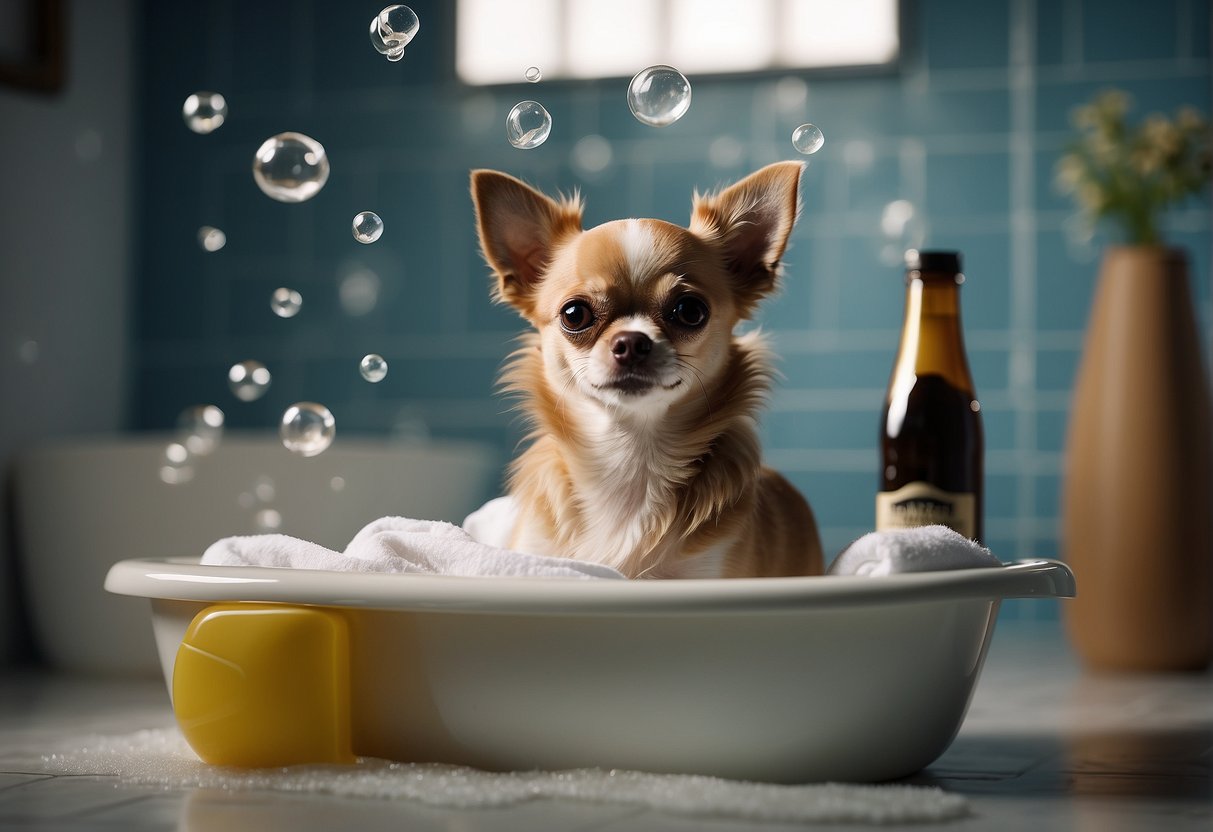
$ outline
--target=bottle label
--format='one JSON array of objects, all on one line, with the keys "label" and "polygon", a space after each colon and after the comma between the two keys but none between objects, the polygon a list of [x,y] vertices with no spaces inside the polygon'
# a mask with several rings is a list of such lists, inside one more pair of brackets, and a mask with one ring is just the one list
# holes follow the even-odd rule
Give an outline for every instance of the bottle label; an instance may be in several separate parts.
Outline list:
[{"label": "bottle label", "polygon": [[893,492],[879,492],[876,497],[876,529],[881,531],[930,525],[945,525],[969,539],[973,539],[975,532],[975,496],[971,493],[958,493],[945,491],[925,482],[912,482]]}]

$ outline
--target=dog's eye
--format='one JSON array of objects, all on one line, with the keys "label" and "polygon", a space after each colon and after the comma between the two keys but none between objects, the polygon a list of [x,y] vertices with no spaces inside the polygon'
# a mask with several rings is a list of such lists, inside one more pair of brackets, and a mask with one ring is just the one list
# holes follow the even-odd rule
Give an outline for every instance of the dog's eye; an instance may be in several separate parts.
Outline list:
[{"label": "dog's eye", "polygon": [[566,331],[573,332],[579,332],[589,327],[595,320],[594,314],[588,303],[578,300],[567,302],[560,314],[561,324]]},{"label": "dog's eye", "polygon": [[698,297],[689,295],[681,298],[670,308],[669,319],[680,325],[690,328],[697,328],[706,323],[709,313],[707,305]]}]

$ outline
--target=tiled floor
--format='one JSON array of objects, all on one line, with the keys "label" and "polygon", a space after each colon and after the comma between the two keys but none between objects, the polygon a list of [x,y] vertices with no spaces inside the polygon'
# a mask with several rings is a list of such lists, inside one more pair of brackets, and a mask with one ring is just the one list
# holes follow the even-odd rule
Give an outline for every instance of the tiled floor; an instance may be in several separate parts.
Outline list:
[{"label": "tiled floor", "polygon": [[[963,730],[948,752],[914,782],[933,783],[969,798],[974,815],[942,826],[954,830],[1154,830],[1206,832],[1213,827],[1213,676],[1098,676],[1079,671],[1055,625],[1023,622],[1000,629]],[[7,830],[168,830],[258,832],[325,830],[592,830],[610,832],[629,830],[736,832],[755,829],[775,831],[793,827],[680,817],[626,807],[538,801],[505,809],[448,811],[399,802],[274,793],[159,789],[118,784],[113,778],[38,775],[45,751],[84,734],[123,734],[172,724],[162,683],[71,679],[45,674],[10,675],[0,679],[0,828]]]}]

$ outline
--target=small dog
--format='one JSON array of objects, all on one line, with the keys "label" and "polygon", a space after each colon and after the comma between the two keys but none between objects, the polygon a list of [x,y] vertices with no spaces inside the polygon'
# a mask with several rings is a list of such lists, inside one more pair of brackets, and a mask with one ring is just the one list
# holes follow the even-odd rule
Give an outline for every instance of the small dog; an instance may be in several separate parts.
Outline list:
[{"label": "small dog", "polygon": [[519,397],[531,424],[530,445],[511,467],[508,486],[519,512],[509,545],[516,550],[604,563],[631,577],[668,578],[748,577],[820,574],[823,556],[814,517],[804,498],[779,474],[762,466],[755,421],[772,379],[769,353],[758,332],[736,337],[733,330],[778,283],[781,259],[799,211],[800,162],[782,162],[768,166],[715,195],[694,195],[689,229],[654,219],[626,219],[583,230],[580,198],[551,199],[511,176],[490,170],[472,171],[471,188],[482,251],[496,278],[494,300],[512,305],[534,328],[507,363],[502,378],[505,389]]}]

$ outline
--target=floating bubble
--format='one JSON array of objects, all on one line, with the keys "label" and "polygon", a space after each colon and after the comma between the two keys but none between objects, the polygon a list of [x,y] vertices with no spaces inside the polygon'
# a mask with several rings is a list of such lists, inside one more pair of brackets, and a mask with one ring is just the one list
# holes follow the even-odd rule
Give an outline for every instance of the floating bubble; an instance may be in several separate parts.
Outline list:
[{"label": "floating bubble", "polygon": [[295,132],[284,132],[267,139],[256,152],[253,164],[253,176],[260,189],[268,196],[280,202],[293,203],[303,202],[313,197],[324,187],[330,172],[329,162],[324,148],[319,142],[303,134]]},{"label": "floating bubble", "polygon": [[352,230],[354,238],[360,243],[369,244],[378,240],[382,235],[384,228],[384,224],[382,220],[376,213],[368,211],[362,211],[355,216],[352,223]]},{"label": "floating bubble", "polygon": [[183,105],[182,112],[184,120],[189,129],[198,134],[208,134],[218,128],[224,123],[228,110],[227,102],[222,94],[211,92],[198,92],[188,96]]},{"label": "floating bubble", "polygon": [[285,287],[280,287],[273,292],[271,299],[271,310],[280,317],[287,318],[293,317],[301,310],[302,298],[299,292]]},{"label": "floating bubble", "polygon": [[186,446],[180,443],[169,443],[166,447],[164,455],[167,463],[173,465],[180,465],[185,463],[189,460],[190,454]]},{"label": "floating bubble", "polygon": [[360,373],[365,380],[372,383],[377,383],[381,381],[386,377],[388,370],[388,365],[385,359],[381,356],[377,354],[367,354],[361,359],[360,366]]},{"label": "floating bubble", "polygon": [[273,478],[267,475],[261,475],[254,481],[252,492],[258,501],[265,502],[272,502],[276,496],[276,484]]},{"label": "floating bubble", "polygon": [[193,480],[195,472],[193,466],[187,465],[177,465],[163,464],[159,470],[159,477],[162,482],[171,485],[175,485],[187,483]]},{"label": "floating bubble", "polygon": [[194,475],[193,457],[188,448],[178,441],[173,441],[165,446],[164,456],[160,461],[160,480],[170,485],[179,485],[193,479]]},{"label": "floating bubble", "polygon": [[346,486],[346,480],[340,476],[333,476],[330,480],[330,489],[335,492],[340,492],[344,490]]},{"label": "floating bubble", "polygon": [[191,481],[194,476],[194,469],[191,463],[192,455],[185,445],[174,441],[166,446],[159,472],[160,479],[167,484],[173,485],[185,483]]},{"label": "floating bubble", "polygon": [[242,401],[247,402],[255,401],[263,396],[269,388],[271,381],[271,375],[268,369],[258,361],[248,360],[232,365],[228,373],[229,386],[233,394]]},{"label": "floating bubble", "polygon": [[655,65],[642,70],[633,77],[627,90],[627,103],[634,116],[644,124],[657,127],[667,126],[677,121],[689,110],[692,92],[688,79],[675,68],[665,65]]},{"label": "floating bubble", "polygon": [[285,410],[281,419],[279,432],[282,443],[288,450],[301,456],[310,457],[320,454],[330,446],[335,436],[335,421],[330,411],[321,404],[310,402],[298,402]]},{"label": "floating bubble", "polygon": [[526,81],[532,83],[538,83],[542,78],[542,74],[540,68],[536,66],[530,66],[525,70],[524,75]]},{"label": "floating bubble", "polygon": [[192,455],[203,456],[209,454],[217,447],[222,437],[225,420],[224,411],[213,405],[199,405],[185,408],[178,417],[178,433],[181,443]]},{"label": "floating bubble", "polygon": [[514,105],[507,117],[506,126],[507,139],[515,147],[521,149],[533,149],[544,143],[549,136],[552,125],[551,116],[543,106],[535,101],[525,100]]},{"label": "floating bubble", "polygon": [[369,313],[377,306],[382,282],[375,272],[365,266],[357,265],[347,268],[339,279],[338,290],[339,303],[347,315],[359,317]]},{"label": "floating bubble", "polygon": [[198,240],[201,247],[208,252],[215,252],[221,250],[226,244],[226,234],[220,229],[209,226],[201,226],[198,231]]},{"label": "floating bubble", "polygon": [[590,134],[578,140],[571,151],[570,160],[572,167],[582,176],[593,176],[601,173],[609,167],[613,159],[613,149],[611,143],[605,137],[595,134]]},{"label": "floating bubble", "polygon": [[398,61],[402,59],[406,47],[419,32],[420,24],[416,15],[409,7],[402,5],[393,5],[383,8],[378,15],[372,19],[370,27],[370,40],[377,52],[384,55],[391,61]]},{"label": "floating bubble", "polygon": [[282,524],[282,518],[280,512],[271,508],[268,508],[257,511],[254,517],[254,525],[259,531],[270,532],[278,530]]},{"label": "floating bubble", "polygon": [[884,236],[891,238],[901,238],[906,232],[910,223],[915,218],[915,207],[909,200],[899,199],[887,203],[882,210],[880,226]]},{"label": "floating bubble", "polygon": [[799,152],[806,155],[816,153],[824,145],[824,137],[820,129],[811,123],[806,123],[799,126],[793,131],[791,139],[793,147]]}]

